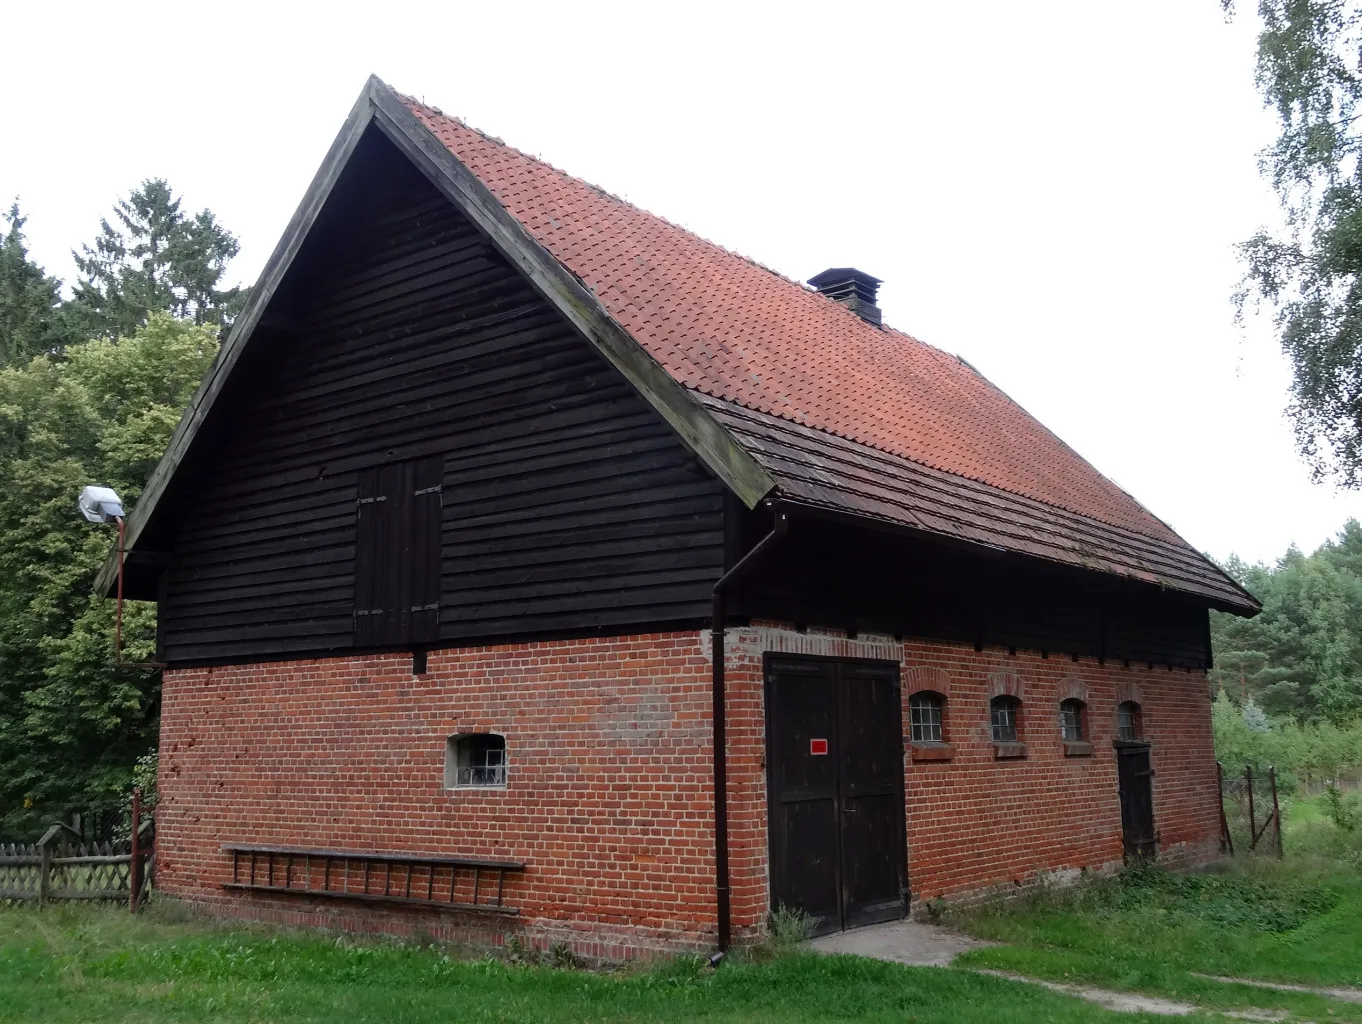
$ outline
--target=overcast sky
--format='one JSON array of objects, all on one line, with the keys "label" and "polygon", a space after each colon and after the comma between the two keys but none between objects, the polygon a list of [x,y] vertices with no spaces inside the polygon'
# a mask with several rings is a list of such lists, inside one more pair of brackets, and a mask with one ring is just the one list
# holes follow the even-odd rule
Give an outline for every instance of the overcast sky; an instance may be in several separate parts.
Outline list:
[{"label": "overcast sky", "polygon": [[409,0],[401,4],[22,4],[7,9],[0,83],[8,99],[0,151],[0,197],[20,197],[34,254],[52,273],[71,279],[70,246],[91,238],[116,198],[147,177],[166,176],[192,209],[209,206],[242,242],[231,276],[249,284],[260,270],[368,74],[787,275],[804,280],[828,266],[853,265],[884,279],[880,300],[888,323],[966,359],[1189,540],[1213,555],[1273,560],[1292,542],[1311,550],[1362,509],[1362,495],[1311,484],[1283,414],[1290,372],[1265,319],[1235,328],[1229,298],[1241,273],[1232,246],[1277,215],[1255,160],[1274,129],[1253,88],[1253,19],[1225,24],[1217,0],[814,4],[676,3],[470,4]]}]

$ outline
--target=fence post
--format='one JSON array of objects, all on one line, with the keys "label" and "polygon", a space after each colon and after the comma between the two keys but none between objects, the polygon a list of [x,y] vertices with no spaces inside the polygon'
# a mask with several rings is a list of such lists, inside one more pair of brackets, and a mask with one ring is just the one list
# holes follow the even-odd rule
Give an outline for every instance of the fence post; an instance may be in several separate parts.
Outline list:
[{"label": "fence post", "polygon": [[1251,765],[1245,765],[1245,777],[1248,796],[1248,806],[1250,821],[1250,852],[1256,852],[1257,834],[1255,808],[1253,786],[1253,777]]},{"label": "fence post", "polygon": [[1221,833],[1221,852],[1234,856],[1232,836],[1229,829],[1224,806],[1224,788],[1223,765],[1217,759],[1217,793]]},{"label": "fence post", "polygon": [[1276,851],[1278,859],[1282,859],[1283,853],[1281,834],[1281,823],[1275,772],[1275,765],[1269,768],[1269,777],[1273,807],[1274,832],[1276,843]]},{"label": "fence post", "polygon": [[50,887],[51,851],[49,843],[45,841],[40,844],[39,852],[40,858],[40,869],[37,901],[39,908],[43,907],[47,900]]},{"label": "fence post", "polygon": [[131,800],[131,832],[129,878],[130,891],[129,900],[129,912],[135,912],[138,906],[141,884],[141,859],[139,845],[141,798],[140,788],[134,788]]}]

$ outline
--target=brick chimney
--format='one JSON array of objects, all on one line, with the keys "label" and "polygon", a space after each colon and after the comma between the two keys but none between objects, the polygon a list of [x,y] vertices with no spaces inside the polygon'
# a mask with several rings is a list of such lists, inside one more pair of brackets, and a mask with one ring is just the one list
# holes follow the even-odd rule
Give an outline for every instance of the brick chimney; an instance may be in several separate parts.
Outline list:
[{"label": "brick chimney", "polygon": [[854,268],[830,268],[810,279],[808,283],[821,293],[846,306],[864,320],[877,326],[882,324],[881,309],[875,304],[880,280]]}]

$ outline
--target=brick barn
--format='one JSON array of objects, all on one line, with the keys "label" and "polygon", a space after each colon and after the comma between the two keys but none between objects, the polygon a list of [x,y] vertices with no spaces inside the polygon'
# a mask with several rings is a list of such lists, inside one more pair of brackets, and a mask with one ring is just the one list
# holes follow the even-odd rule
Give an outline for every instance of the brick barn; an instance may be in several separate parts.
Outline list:
[{"label": "brick barn", "polygon": [[[1210,724],[1208,608],[1255,614],[1250,595],[962,361],[881,323],[874,277],[848,268],[793,282],[369,80],[127,523],[126,594],[157,602],[164,677],[158,819],[158,888],[226,915],[496,941],[507,933],[612,958],[741,941],[760,933],[773,906],[799,906],[832,930],[901,916],[925,901],[1023,884],[1042,873],[1108,867],[1135,853],[1191,864],[1218,853],[1218,803]],[[98,586],[115,589],[114,558]]]}]

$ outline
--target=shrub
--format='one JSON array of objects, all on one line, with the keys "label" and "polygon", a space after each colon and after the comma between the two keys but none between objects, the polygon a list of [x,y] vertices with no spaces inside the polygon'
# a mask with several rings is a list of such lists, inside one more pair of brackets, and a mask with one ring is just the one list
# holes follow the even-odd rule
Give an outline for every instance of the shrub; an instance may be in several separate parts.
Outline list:
[{"label": "shrub", "polygon": [[770,914],[770,940],[777,948],[788,949],[806,942],[812,935],[818,922],[816,918],[799,909],[780,904]]},{"label": "shrub", "polygon": [[1348,833],[1355,831],[1358,821],[1357,809],[1358,799],[1358,793],[1351,794],[1346,798],[1338,788],[1331,783],[1326,788],[1325,793],[1329,818],[1336,827]]}]

